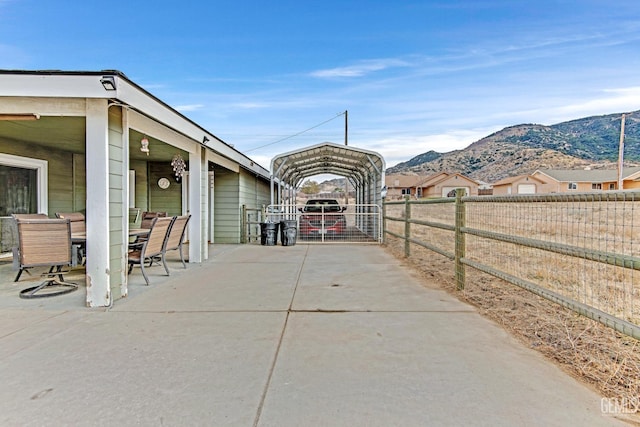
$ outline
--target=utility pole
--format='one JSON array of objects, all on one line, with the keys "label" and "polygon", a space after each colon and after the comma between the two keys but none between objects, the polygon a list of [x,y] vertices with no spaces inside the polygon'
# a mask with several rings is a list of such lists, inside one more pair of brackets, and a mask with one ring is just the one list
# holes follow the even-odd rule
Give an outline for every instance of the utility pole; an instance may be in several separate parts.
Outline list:
[{"label": "utility pole", "polygon": [[625,114],[622,114],[621,121],[621,125],[619,145],[618,166],[618,190],[623,190],[623,168],[624,146],[624,140],[625,118]]},{"label": "utility pole", "polygon": [[349,145],[348,144],[348,110],[345,110],[344,115],[345,113],[345,146]]}]

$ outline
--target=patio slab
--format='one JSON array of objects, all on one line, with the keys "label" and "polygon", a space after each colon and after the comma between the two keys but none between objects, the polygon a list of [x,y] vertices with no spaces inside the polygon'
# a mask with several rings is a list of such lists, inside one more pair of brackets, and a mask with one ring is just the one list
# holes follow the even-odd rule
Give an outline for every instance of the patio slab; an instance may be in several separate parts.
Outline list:
[{"label": "patio slab", "polygon": [[155,267],[151,286],[145,286],[140,272],[131,273],[128,297],[114,302],[113,308],[85,309],[83,291],[35,302],[19,299],[11,282],[0,283],[0,425],[43,426],[74,425],[100,426],[161,425],[288,426],[311,425],[349,426],[430,425],[591,425],[625,425],[616,418],[601,415],[600,396],[560,370],[534,351],[525,347],[468,305],[423,280],[379,246],[307,245],[263,247],[252,245],[214,245],[209,261],[183,269],[175,263],[171,276],[164,276],[162,267]]}]

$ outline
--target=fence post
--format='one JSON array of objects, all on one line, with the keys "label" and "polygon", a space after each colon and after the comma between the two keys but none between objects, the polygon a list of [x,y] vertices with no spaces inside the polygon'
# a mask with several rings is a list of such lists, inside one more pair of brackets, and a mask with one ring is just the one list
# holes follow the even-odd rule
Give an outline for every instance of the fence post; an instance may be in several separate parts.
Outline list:
[{"label": "fence post", "polygon": [[465,278],[466,274],[465,269],[465,265],[460,261],[465,257],[466,243],[466,235],[460,230],[465,227],[466,217],[466,209],[462,198],[465,193],[465,189],[458,188],[456,191],[455,214],[455,272],[456,286],[458,290],[463,290],[465,286]]},{"label": "fence post", "polygon": [[382,205],[382,241],[383,245],[386,241],[386,214],[387,210],[385,202],[383,198]]},{"label": "fence post", "polygon": [[409,196],[405,196],[405,228],[404,232],[405,240],[405,257],[410,257],[410,245],[411,229],[409,220],[411,219],[411,205],[409,202]]}]

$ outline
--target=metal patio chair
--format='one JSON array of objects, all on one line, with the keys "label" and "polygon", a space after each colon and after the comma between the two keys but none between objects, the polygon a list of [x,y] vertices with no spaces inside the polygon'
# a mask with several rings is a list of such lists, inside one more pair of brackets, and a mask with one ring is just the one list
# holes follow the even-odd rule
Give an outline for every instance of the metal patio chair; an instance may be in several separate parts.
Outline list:
[{"label": "metal patio chair", "polygon": [[187,269],[183,254],[183,249],[184,238],[186,233],[187,225],[191,215],[187,215],[183,216],[179,216],[175,217],[165,243],[162,259],[166,270],[166,251],[179,250],[180,258],[184,268]]},{"label": "metal patio chair", "polygon": [[[145,264],[148,260],[150,268],[152,261],[157,257],[164,259],[165,242],[168,236],[174,217],[155,217],[152,222],[148,237],[146,240],[137,244],[130,244],[130,248],[134,248],[128,254],[128,262],[129,266],[128,273],[130,274],[134,265],[139,264],[147,286],[149,282],[145,269]],[[165,263],[163,263],[167,275],[169,275],[169,271]]]},{"label": "metal patio chair", "polygon": [[15,280],[18,281],[21,273],[26,268],[46,266],[50,267],[49,272],[42,275],[48,278],[39,285],[20,291],[20,297],[29,299],[55,296],[65,294],[77,290],[78,285],[64,281],[63,273],[69,272],[61,269],[74,265],[74,259],[72,250],[70,221],[66,219],[24,219],[16,218],[19,242],[17,255],[14,251],[14,262],[20,270]]}]

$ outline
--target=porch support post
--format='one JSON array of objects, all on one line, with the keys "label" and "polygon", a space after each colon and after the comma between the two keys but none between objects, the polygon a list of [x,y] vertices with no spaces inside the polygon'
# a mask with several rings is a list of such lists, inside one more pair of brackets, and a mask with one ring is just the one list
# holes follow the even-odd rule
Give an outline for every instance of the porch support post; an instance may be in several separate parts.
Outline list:
[{"label": "porch support post", "polygon": [[86,282],[86,306],[91,307],[102,307],[111,305],[110,266],[110,227],[109,214],[110,210],[109,165],[110,160],[109,145],[108,107],[106,99],[86,99],[86,159],[87,177],[86,205],[87,211],[86,219],[87,241]]},{"label": "porch support post", "polygon": [[202,215],[207,209],[207,182],[206,177],[209,175],[202,171],[207,169],[205,168],[206,160],[202,154],[202,148],[198,148],[195,153],[189,152],[189,212],[191,216],[189,223],[189,263],[199,263],[208,258],[207,240],[204,236],[207,229],[207,222],[206,215]]}]

